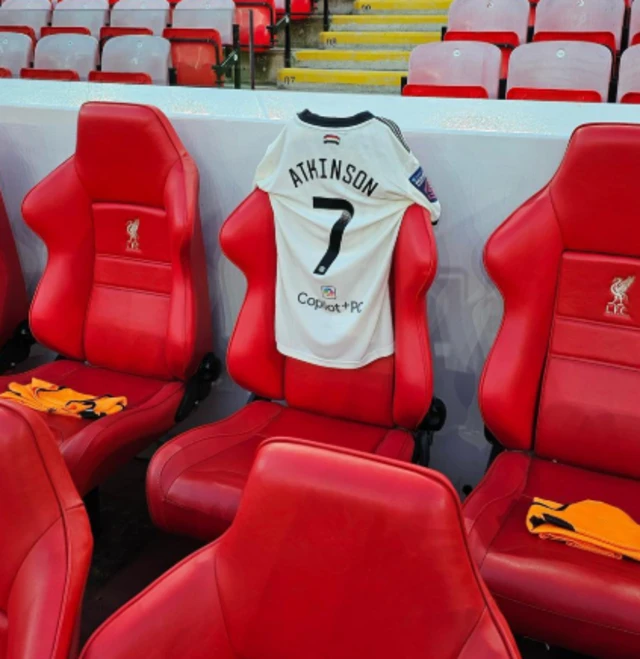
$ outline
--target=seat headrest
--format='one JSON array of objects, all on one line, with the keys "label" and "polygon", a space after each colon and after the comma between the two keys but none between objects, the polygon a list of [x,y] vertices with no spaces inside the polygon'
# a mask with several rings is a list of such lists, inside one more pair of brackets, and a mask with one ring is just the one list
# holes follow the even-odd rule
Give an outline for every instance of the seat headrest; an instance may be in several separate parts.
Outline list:
[{"label": "seat headrest", "polygon": [[77,173],[89,195],[93,201],[127,203],[164,208],[164,192],[167,175],[178,160],[190,158],[170,123],[159,110],[151,106],[117,103],[90,102],[83,105],[79,116],[76,151],[74,160]]},{"label": "seat headrest", "polygon": [[559,169],[549,185],[551,199],[561,231],[565,249],[623,256],[640,256],[640,215],[636,206],[639,202],[637,188],[640,172],[640,125],[624,124],[591,124],[578,127],[572,135],[564,158]]}]

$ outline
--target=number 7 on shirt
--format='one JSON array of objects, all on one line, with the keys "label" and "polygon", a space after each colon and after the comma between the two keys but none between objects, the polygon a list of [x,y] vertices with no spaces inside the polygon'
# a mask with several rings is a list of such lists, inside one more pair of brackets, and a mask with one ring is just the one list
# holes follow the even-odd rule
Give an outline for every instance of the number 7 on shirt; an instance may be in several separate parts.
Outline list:
[{"label": "number 7 on shirt", "polygon": [[313,197],[313,208],[316,209],[342,211],[340,217],[335,223],[331,229],[328,248],[326,252],[313,272],[318,275],[325,275],[338,256],[340,251],[343,235],[347,226],[352,219],[355,213],[353,205],[347,200],[335,198],[317,197]]}]

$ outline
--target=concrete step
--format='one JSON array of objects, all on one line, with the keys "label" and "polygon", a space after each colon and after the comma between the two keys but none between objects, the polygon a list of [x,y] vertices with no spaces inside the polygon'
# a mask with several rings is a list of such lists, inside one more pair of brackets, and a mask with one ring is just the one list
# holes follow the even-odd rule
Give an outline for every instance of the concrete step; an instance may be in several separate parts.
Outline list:
[{"label": "concrete step", "polygon": [[343,91],[377,93],[392,93],[399,94],[402,75],[406,75],[406,71],[377,71],[355,70],[330,70],[324,69],[288,68],[280,70],[278,76],[278,88],[302,91]]},{"label": "concrete step", "polygon": [[420,44],[440,41],[441,35],[439,31],[435,31],[391,32],[382,31],[378,32],[369,31],[335,32],[321,32],[319,36],[320,47],[328,49],[376,49],[405,50],[410,51]]},{"label": "concrete step", "polygon": [[405,15],[365,14],[363,15],[335,15],[331,17],[331,31],[377,31],[384,30],[401,32],[436,31],[440,34],[441,28],[447,24],[447,14],[409,14]]},{"label": "concrete step", "polygon": [[353,4],[353,11],[357,14],[430,14],[447,13],[452,0],[356,0]]},{"label": "concrete step", "polygon": [[308,50],[298,50],[293,52],[293,65],[299,68],[322,69],[358,70],[399,71],[407,71],[410,51],[406,50],[342,50],[310,49]]}]

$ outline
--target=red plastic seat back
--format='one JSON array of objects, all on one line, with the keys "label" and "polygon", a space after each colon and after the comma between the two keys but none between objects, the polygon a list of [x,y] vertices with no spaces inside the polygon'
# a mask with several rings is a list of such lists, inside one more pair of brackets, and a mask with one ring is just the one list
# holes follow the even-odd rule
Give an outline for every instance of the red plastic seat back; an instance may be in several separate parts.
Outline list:
[{"label": "red plastic seat back", "polygon": [[173,66],[176,72],[176,81],[179,86],[200,86],[209,87],[217,85],[223,78],[217,74],[212,67],[223,62],[221,39],[218,31],[211,29],[183,28],[168,28],[163,31],[163,36],[171,41],[171,53]]},{"label": "red plastic seat back", "polygon": [[254,47],[261,51],[272,47],[272,37],[268,27],[275,25],[276,19],[276,10],[272,1],[260,0],[236,0],[236,8],[235,17],[240,29],[239,37],[241,46],[248,47],[250,42],[250,13],[253,13],[253,33]]},{"label": "red plastic seat back", "polygon": [[12,232],[1,195],[0,198],[0,349],[14,333],[20,323],[27,318],[28,306],[23,276]]},{"label": "red plastic seat back", "polygon": [[513,449],[533,449],[542,457],[636,478],[640,477],[640,411],[636,394],[640,385],[640,226],[636,210],[635,180],[640,174],[640,125],[594,125],[578,127],[571,140],[565,157],[551,183],[515,212],[491,237],[485,251],[486,268],[504,297],[506,315],[485,368],[480,389],[480,402],[486,424],[502,444]]},{"label": "red plastic seat back", "polygon": [[48,263],[32,304],[30,319],[32,331],[41,343],[68,357],[123,372],[162,379],[185,379],[192,374],[203,355],[211,349],[211,325],[205,261],[198,206],[199,178],[197,168],[164,115],[154,107],[113,103],[87,103],[80,109],[76,153],[44,179],[27,196],[23,204],[23,218],[48,246]]},{"label": "red plastic seat back", "polygon": [[[469,554],[457,495],[448,481],[435,472],[363,454],[295,441],[276,440],[263,445],[258,452],[237,516],[230,530],[216,542],[191,556],[112,617],[88,642],[82,659],[134,659],[146,652],[158,657],[185,657],[311,659],[517,659],[519,655],[508,627],[486,589]],[[165,611],[172,610],[172,625],[157,624]]]},{"label": "red plastic seat back", "polygon": [[393,302],[395,340],[395,355],[377,360],[359,369],[352,370],[325,368],[285,357],[276,350],[275,324],[276,245],[272,210],[267,193],[256,190],[230,217],[221,229],[220,240],[223,251],[244,273],[248,281],[248,289],[228,349],[227,366],[232,377],[243,387],[259,395],[277,400],[286,399],[291,406],[327,415],[380,425],[413,428],[425,417],[431,403],[433,391],[431,356],[426,315],[426,293],[434,278],[437,264],[436,248],[428,213],[415,205],[406,212],[397,241],[390,283]]},{"label": "red plastic seat back", "polygon": [[0,407],[0,498],[2,502],[0,515],[0,656],[4,659],[67,659],[75,654],[80,609],[92,553],[92,535],[82,502],[76,491],[54,438],[41,416],[29,410],[3,403]]}]

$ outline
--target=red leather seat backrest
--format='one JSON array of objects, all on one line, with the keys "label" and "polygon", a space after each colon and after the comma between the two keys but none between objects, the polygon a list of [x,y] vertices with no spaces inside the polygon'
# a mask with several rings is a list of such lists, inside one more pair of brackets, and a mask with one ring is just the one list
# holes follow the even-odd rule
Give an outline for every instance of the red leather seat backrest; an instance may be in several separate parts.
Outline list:
[{"label": "red leather seat backrest", "polygon": [[294,441],[268,441],[259,451],[234,524],[218,544],[215,564],[221,609],[227,612],[226,627],[236,657],[270,657],[282,659],[350,659],[355,657],[419,659],[518,657],[517,650],[506,625],[485,588],[469,555],[456,492],[444,477],[432,471],[347,451]]},{"label": "red leather seat backrest", "polygon": [[92,553],[92,537],[87,516],[55,441],[45,422],[37,413],[2,402],[0,410],[0,540],[0,656],[4,659],[65,659],[75,656],[80,608]]},{"label": "red leather seat backrest", "polygon": [[112,103],[87,103],[80,109],[76,153],[37,185],[26,197],[22,207],[25,220],[48,246],[48,263],[33,302],[30,315],[31,328],[38,341],[68,357],[123,372],[163,379],[185,379],[193,373],[202,355],[211,349],[211,325],[205,257],[198,206],[199,178],[196,167],[166,117],[155,107]]},{"label": "red leather seat backrest", "polygon": [[548,185],[519,209],[493,234],[484,252],[487,269],[504,297],[505,311],[503,322],[483,375],[479,396],[486,424],[499,440],[509,448],[529,449],[532,445],[540,456],[609,472],[640,478],[640,409],[635,398],[640,382],[640,221],[634,184],[640,175],[640,125],[586,125],[575,130],[559,170]]},{"label": "red leather seat backrest", "polygon": [[28,310],[28,305],[22,272],[13,236],[1,195],[0,198],[0,349],[13,334],[20,322],[26,319]]},{"label": "red leather seat backrest", "polygon": [[395,355],[377,360],[362,368],[352,370],[325,368],[284,357],[277,351],[275,339],[275,319],[276,248],[272,208],[266,193],[256,189],[228,219],[221,230],[220,239],[223,251],[243,272],[247,279],[247,293],[228,347],[227,367],[232,377],[243,387],[261,396],[277,400],[285,398],[290,406],[328,415],[390,427],[394,425],[410,428],[417,426],[427,413],[433,396],[431,355],[426,314],[426,293],[434,278],[437,265],[437,253],[428,213],[416,205],[406,212],[397,241],[390,283],[393,302],[395,340]]}]

